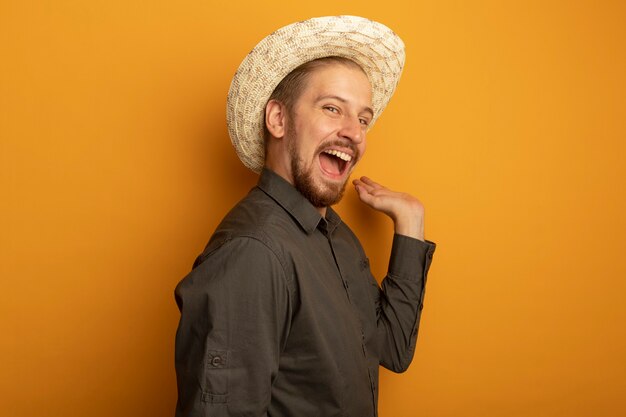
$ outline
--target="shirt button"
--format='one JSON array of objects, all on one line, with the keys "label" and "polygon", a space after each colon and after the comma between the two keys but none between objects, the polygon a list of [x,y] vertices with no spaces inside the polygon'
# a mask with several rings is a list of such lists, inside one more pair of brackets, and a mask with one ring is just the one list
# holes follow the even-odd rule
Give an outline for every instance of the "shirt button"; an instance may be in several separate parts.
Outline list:
[{"label": "shirt button", "polygon": [[223,362],[221,357],[219,356],[214,356],[211,361],[212,366],[217,367],[219,367]]}]

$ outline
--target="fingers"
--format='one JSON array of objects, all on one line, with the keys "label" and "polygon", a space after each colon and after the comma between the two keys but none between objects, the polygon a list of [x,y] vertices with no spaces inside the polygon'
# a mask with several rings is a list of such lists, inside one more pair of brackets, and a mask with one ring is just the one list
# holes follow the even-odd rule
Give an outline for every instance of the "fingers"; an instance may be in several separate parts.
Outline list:
[{"label": "fingers", "polygon": [[378,195],[382,191],[386,189],[379,184],[367,177],[364,176],[359,179],[354,179],[353,183],[357,189],[361,189],[372,195]]},{"label": "fingers", "polygon": [[374,191],[373,187],[372,187],[360,180],[354,180],[353,183],[357,191],[361,194],[361,192],[370,194]]},{"label": "fingers", "polygon": [[373,188],[362,182],[354,183],[358,195],[361,201],[371,206],[373,205],[377,196],[375,195],[376,191]]},{"label": "fingers", "polygon": [[368,177],[364,176],[361,177],[361,178],[354,181],[355,185],[358,182],[365,184],[368,187],[372,189],[384,189],[385,187],[374,181]]},{"label": "fingers", "polygon": [[384,211],[386,205],[385,201],[389,202],[388,197],[393,193],[381,185],[366,177],[362,177],[359,179],[355,179],[353,182],[360,200],[367,205],[377,210]]},{"label": "fingers", "polygon": [[374,199],[378,200],[387,196],[390,196],[395,194],[394,192],[379,184],[367,177],[362,177],[359,179],[355,179],[353,182],[362,200],[364,201],[362,193],[367,193],[371,198],[367,201],[369,205],[375,203]]},{"label": "fingers", "polygon": [[372,194],[376,191],[373,188],[373,187],[362,181],[358,179],[352,181],[354,185],[360,200],[364,203],[371,207],[374,205],[376,197]]}]

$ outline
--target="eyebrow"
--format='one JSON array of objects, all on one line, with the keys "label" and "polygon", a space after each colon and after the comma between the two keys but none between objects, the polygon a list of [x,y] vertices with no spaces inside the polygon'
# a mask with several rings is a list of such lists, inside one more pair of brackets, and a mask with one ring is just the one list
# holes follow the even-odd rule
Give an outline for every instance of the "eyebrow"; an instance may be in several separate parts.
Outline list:
[{"label": "eyebrow", "polygon": [[[322,95],[324,96],[320,96],[315,100],[315,104],[323,100],[328,99],[334,99],[342,103],[348,103],[348,100],[339,96],[335,95]],[[374,112],[371,108],[366,106],[360,111],[365,112],[369,112],[372,117],[374,116]]]}]

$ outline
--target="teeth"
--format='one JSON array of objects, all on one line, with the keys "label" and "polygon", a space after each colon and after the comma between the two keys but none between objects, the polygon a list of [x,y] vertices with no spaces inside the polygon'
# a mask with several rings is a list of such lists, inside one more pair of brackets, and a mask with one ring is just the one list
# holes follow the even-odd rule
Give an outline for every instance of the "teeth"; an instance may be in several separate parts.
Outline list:
[{"label": "teeth", "polygon": [[328,150],[323,152],[325,152],[325,153],[336,156],[343,160],[347,162],[350,162],[352,159],[352,157],[346,153],[335,150]]}]

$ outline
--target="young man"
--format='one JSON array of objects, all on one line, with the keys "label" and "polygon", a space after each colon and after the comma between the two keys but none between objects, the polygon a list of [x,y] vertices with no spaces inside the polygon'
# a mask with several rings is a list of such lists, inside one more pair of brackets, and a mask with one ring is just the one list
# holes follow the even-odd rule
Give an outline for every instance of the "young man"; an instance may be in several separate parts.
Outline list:
[{"label": "young man", "polygon": [[361,417],[377,415],[378,369],[379,364],[399,373],[405,370],[412,359],[423,300],[426,277],[435,244],[424,241],[424,209],[418,200],[406,194],[392,191],[365,177],[353,181],[362,202],[392,217],[395,232],[388,274],[380,288],[369,270],[368,261],[356,237],[330,206],[340,200],[352,170],[365,152],[367,130],[387,104],[397,84],[404,60],[404,46],[397,36],[382,24],[356,17],[342,16],[313,19],[287,26],[264,39],[244,60],[233,80],[228,101],[228,121],[231,138],[244,165],[261,174],[258,185],[224,218],[191,272],[176,288],[176,299],[182,314],[176,340],[176,365],[179,394],[176,416],[338,416]]}]

